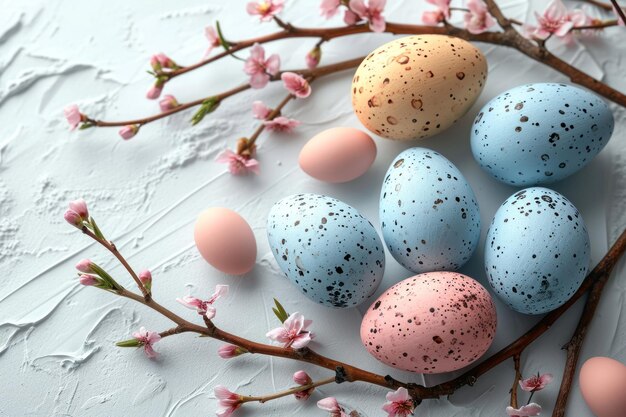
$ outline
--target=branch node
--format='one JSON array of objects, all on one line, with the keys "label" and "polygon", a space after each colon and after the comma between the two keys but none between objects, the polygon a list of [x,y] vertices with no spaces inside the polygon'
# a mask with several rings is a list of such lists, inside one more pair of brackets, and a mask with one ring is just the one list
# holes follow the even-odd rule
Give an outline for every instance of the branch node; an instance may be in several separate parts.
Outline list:
[{"label": "branch node", "polygon": [[335,383],[340,384],[344,382],[349,381],[348,376],[343,366],[337,366],[335,369]]}]

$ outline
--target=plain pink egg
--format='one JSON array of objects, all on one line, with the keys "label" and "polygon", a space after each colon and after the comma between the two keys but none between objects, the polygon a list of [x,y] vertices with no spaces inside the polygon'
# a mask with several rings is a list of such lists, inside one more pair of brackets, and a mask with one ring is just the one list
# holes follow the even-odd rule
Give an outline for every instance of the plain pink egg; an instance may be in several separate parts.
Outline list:
[{"label": "plain pink egg", "polygon": [[215,207],[202,212],[198,217],[194,230],[194,237],[197,248],[204,259],[215,268],[225,273],[233,275],[239,275],[247,273],[254,267],[257,251],[255,237],[251,228],[245,220],[237,213],[227,208]]},{"label": "plain pink egg", "polygon": [[593,413],[599,417],[622,417],[626,416],[626,366],[623,364],[613,359],[605,357],[594,357],[587,360],[583,365],[580,371],[579,382],[581,392],[586,402]]},{"label": "plain pink egg", "polygon": [[351,127],[336,127],[324,131],[311,138],[302,149],[299,158],[299,163],[302,170],[312,177],[322,181],[333,183],[341,183],[353,180],[364,174],[374,162],[377,152],[375,143],[369,135],[362,131]]},{"label": "plain pink egg", "polygon": [[489,293],[481,284],[469,277],[456,272],[441,271],[420,274],[406,279],[392,286],[373,303],[364,315],[360,330],[361,340],[368,352],[383,363],[403,370],[429,374],[455,371],[475,362],[487,351],[495,336],[497,321],[495,306]]}]

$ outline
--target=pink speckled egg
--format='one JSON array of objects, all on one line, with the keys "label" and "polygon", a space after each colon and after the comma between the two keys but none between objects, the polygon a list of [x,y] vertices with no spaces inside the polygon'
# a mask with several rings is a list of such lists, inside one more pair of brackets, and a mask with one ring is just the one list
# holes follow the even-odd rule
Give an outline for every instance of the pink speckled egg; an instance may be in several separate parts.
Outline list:
[{"label": "pink speckled egg", "polygon": [[257,251],[255,237],[252,230],[246,221],[237,213],[227,208],[215,207],[202,212],[197,219],[194,230],[194,237],[197,248],[204,259],[215,268],[225,273],[233,275],[240,275],[248,272],[254,267]]},{"label": "pink speckled egg", "polygon": [[341,183],[353,180],[364,174],[375,160],[376,154],[376,145],[370,136],[361,130],[349,127],[336,127],[324,131],[311,138],[303,148],[299,157],[299,163],[302,170],[312,177],[322,181],[333,183]]},{"label": "pink speckled egg", "polygon": [[352,104],[356,115],[365,127],[380,136],[396,140],[407,140],[425,138],[441,133],[467,112],[479,96],[487,77],[487,60],[479,49],[465,40],[450,36],[436,35],[414,35],[393,40],[377,48],[364,59],[356,71],[352,83]]},{"label": "pink speckled egg", "polygon": [[579,380],[580,389],[584,399],[591,410],[597,417],[624,417],[626,413],[626,366],[623,364],[613,359],[605,357],[594,357],[587,360],[583,365],[580,371]]},{"label": "pink speckled egg", "polygon": [[497,320],[495,306],[489,293],[482,285],[470,277],[454,272],[443,271],[420,274],[404,280],[391,287],[372,304],[364,316],[361,327],[361,339],[369,353],[385,364],[404,370],[429,374],[454,371],[471,364],[483,355],[491,344],[495,335]]}]

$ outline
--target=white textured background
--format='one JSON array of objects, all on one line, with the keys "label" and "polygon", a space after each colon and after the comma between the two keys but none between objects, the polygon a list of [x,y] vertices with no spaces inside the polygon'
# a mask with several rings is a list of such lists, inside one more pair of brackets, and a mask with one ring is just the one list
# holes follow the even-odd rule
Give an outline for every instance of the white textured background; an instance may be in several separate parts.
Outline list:
[{"label": "white textured background", "polygon": [[[297,154],[307,139],[320,130],[337,125],[359,126],[350,105],[348,72],[315,82],[312,98],[287,105],[285,113],[305,122],[295,135],[262,135],[259,152],[263,173],[258,177],[236,178],[224,173],[224,166],[212,162],[217,153],[254,129],[249,103],[259,97],[274,105],[283,93],[279,84],[235,97],[196,127],[189,127],[190,112],[144,127],[136,138],[124,143],[113,128],[69,133],[62,115],[63,106],[75,102],[89,115],[114,120],[157,112],[157,103],[143,99],[150,82],[145,72],[150,54],[163,51],[185,65],[201,58],[206,46],[201,30],[219,18],[228,38],[235,40],[276,30],[272,24],[260,24],[244,12],[245,1],[158,0],[89,2],[75,0],[59,2],[0,0],[0,416],[209,416],[217,406],[211,390],[218,382],[246,394],[267,393],[291,386],[291,374],[302,367],[318,378],[330,373],[283,360],[249,356],[227,362],[216,357],[217,342],[188,335],[169,338],[156,345],[162,356],[153,362],[134,349],[118,349],[113,345],[141,325],[160,331],[171,324],[146,309],[103,292],[77,285],[73,265],[82,257],[92,257],[130,288],[130,280],[111,258],[61,219],[68,200],[85,197],[95,218],[137,269],[151,268],[155,279],[154,297],[192,320],[198,317],[173,301],[188,292],[204,297],[218,282],[231,284],[231,296],[219,302],[217,323],[226,329],[263,342],[265,332],[277,324],[268,308],[273,296],[282,300],[289,311],[298,310],[315,320],[316,349],[365,368],[422,383],[432,383],[453,376],[427,377],[399,373],[378,363],[366,353],[359,340],[360,311],[327,310],[308,301],[280,274],[267,247],[264,223],[269,208],[277,199],[295,192],[322,192],[348,202],[377,224],[378,191],[387,166],[397,153],[415,144],[394,143],[378,138],[379,156],[367,175],[348,185],[326,185],[306,177],[297,166]],[[469,114],[447,132],[418,144],[441,151],[463,171],[477,194],[482,211],[483,235],[497,207],[514,189],[496,182],[480,170],[469,152],[469,125],[480,106],[499,93],[524,82],[565,81],[564,77],[512,51],[479,44],[488,57],[490,74],[485,90]],[[626,119],[624,110],[612,105],[617,122],[612,141],[594,162],[576,175],[554,186],[580,208],[592,236],[593,263],[597,262],[626,223],[623,204],[626,198]],[[259,246],[258,265],[247,277],[226,277],[201,260],[192,242],[193,223],[198,212],[215,204],[238,210],[253,226]],[[417,409],[420,416],[503,416],[512,379],[512,363],[506,363],[447,400],[428,401]],[[626,272],[620,267],[606,291],[581,356],[605,355],[626,361]],[[568,48],[554,44],[561,56],[626,92],[626,30],[613,28],[600,37],[585,39]],[[185,101],[215,93],[246,80],[239,61],[226,60],[169,83],[165,91]],[[523,355],[524,374],[552,371],[559,381],[565,354],[559,348],[568,340],[580,310],[580,303]],[[380,415],[385,391],[359,384],[320,389],[370,417]],[[325,64],[360,55],[392,38],[388,35],[370,35],[333,41],[323,47]],[[242,409],[239,415],[324,415],[311,401],[304,404],[290,398]],[[499,323],[493,350],[505,345],[538,320],[509,311],[498,303]],[[318,15],[318,0],[290,0],[282,17],[299,25],[342,25],[340,17],[326,23]],[[300,68],[315,39],[267,44],[268,53],[281,53],[284,68]],[[389,0],[386,14],[389,20],[418,23],[426,4],[421,1]],[[509,16],[527,21],[533,7],[525,1],[500,1]],[[379,291],[410,275],[389,256],[385,280]],[[535,396],[549,416],[558,388],[558,383]],[[569,403],[570,415],[590,416],[575,386]],[[483,281],[482,249],[462,271]]]}]

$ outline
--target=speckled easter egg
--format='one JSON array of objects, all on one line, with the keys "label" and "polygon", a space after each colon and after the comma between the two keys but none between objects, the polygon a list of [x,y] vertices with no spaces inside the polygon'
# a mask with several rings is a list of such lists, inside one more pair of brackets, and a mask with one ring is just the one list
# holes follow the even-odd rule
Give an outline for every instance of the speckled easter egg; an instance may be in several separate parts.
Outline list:
[{"label": "speckled easter egg", "polygon": [[486,104],[475,118],[471,135],[471,146],[474,157],[481,167],[499,181],[512,185],[527,186],[546,184],[564,179],[589,163],[609,141],[614,127],[614,119],[607,103],[594,94],[571,85],[550,83],[539,83],[519,86],[499,95]]},{"label": "speckled easter egg", "polygon": [[394,40],[376,49],[365,58],[354,75],[352,85],[352,102],[355,113],[363,125],[371,131],[385,138],[403,140],[426,138],[444,131],[467,112],[482,91],[487,75],[487,62],[481,51],[466,41],[455,37],[439,35],[417,35]]},{"label": "speckled easter egg", "polygon": [[199,215],[194,228],[194,239],[198,250],[204,259],[217,269],[227,274],[240,275],[249,272],[255,265],[257,250],[255,237],[251,228],[244,218],[237,213],[227,208],[213,207],[203,212]]},{"label": "speckled easter egg", "polygon": [[437,152],[424,148],[411,148],[399,154],[390,165],[382,185],[379,209],[382,233],[386,244],[390,252],[397,261],[409,270],[417,273],[438,270],[456,270],[468,261],[476,248],[480,237],[480,217],[479,208],[472,189],[459,170],[448,160]]},{"label": "speckled easter egg", "polygon": [[579,380],[580,390],[588,406],[597,417],[623,417],[626,413],[626,366],[618,361],[607,357],[594,357],[587,360],[580,369]]},{"label": "speckled easter egg", "polygon": [[384,363],[399,369],[428,374],[454,371],[473,363],[485,353],[491,344],[495,335],[497,322],[495,306],[488,291],[479,283],[470,277],[454,272],[431,272],[418,275],[404,280],[391,287],[372,304],[365,314],[361,326],[361,339],[368,352]]},{"label": "speckled easter egg", "polygon": [[335,127],[320,132],[308,141],[302,149],[299,156],[299,164],[303,171],[318,180],[333,183],[341,183],[351,181],[363,175],[369,168],[375,160],[377,150],[374,142],[370,136],[361,130],[350,127]]},{"label": "speckled easter egg", "polygon": [[490,226],[485,243],[485,267],[489,282],[495,293],[514,310],[526,314],[541,314],[554,310],[566,302],[578,289],[585,277],[590,263],[590,245],[588,233],[581,215],[574,205],[560,194],[550,189],[536,187],[519,191],[507,199],[497,211]]},{"label": "speckled easter egg", "polygon": [[354,307],[366,300],[377,288],[383,277],[385,256],[381,240],[371,223],[350,206],[331,197],[313,194],[300,194],[286,197],[275,204],[270,211],[267,224],[268,239],[271,250],[280,268],[295,285],[308,297],[315,302],[332,307]]}]

